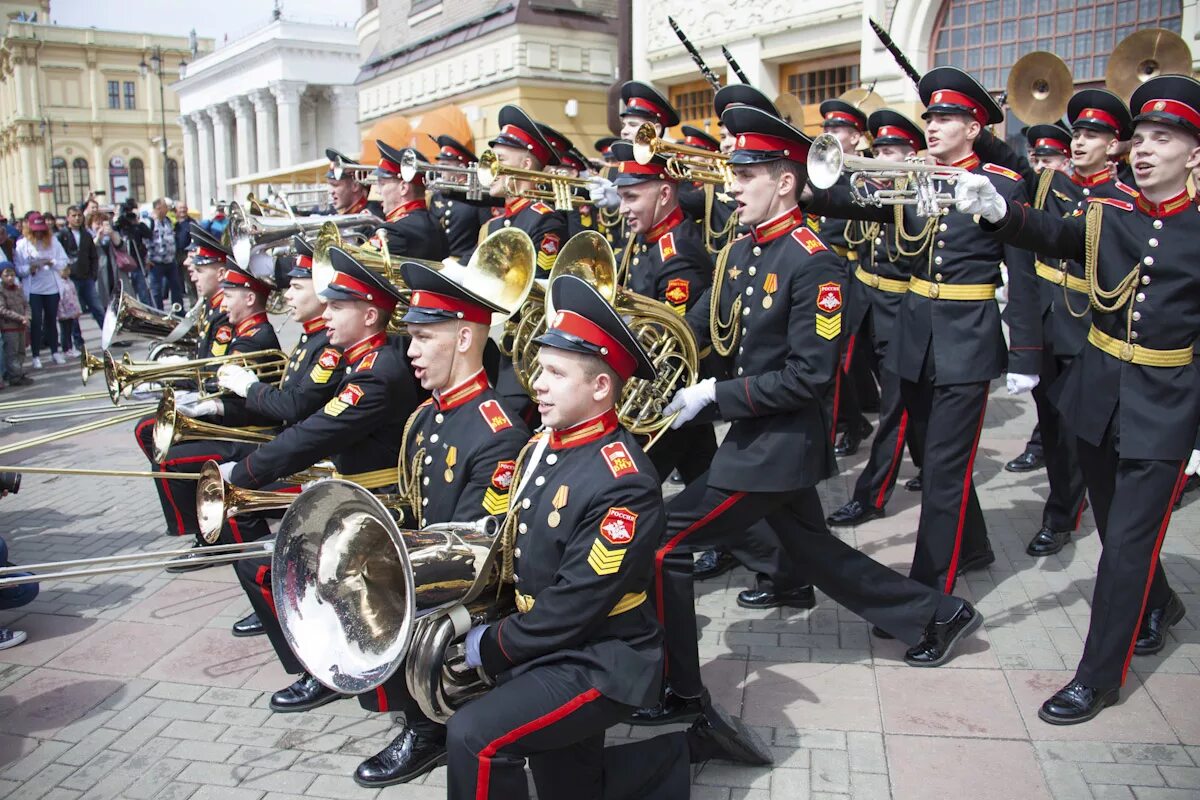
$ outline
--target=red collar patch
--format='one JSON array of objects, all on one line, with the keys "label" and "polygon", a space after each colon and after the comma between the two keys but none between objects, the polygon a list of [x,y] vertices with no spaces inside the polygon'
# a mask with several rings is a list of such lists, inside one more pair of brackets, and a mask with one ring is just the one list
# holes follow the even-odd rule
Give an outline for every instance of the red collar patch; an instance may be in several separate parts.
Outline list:
[{"label": "red collar patch", "polygon": [[1104,168],[1090,176],[1084,176],[1076,172],[1071,174],[1070,178],[1072,182],[1079,186],[1088,187],[1097,186],[1106,183],[1113,178],[1112,168],[1106,165]]},{"label": "red collar patch", "polygon": [[1139,195],[1136,200],[1138,209],[1152,217],[1159,218],[1170,216],[1179,213],[1189,206],[1192,202],[1185,189],[1182,193],[1161,203],[1155,203],[1146,199],[1144,195]]},{"label": "red collar patch", "polygon": [[478,396],[490,387],[485,371],[481,369],[477,373],[460,384],[445,391],[436,393],[434,399],[439,410],[450,410],[459,406]]},{"label": "red collar patch", "polygon": [[326,324],[322,316],[319,316],[303,323],[303,329],[305,334],[312,334],[325,329]]},{"label": "red collar patch", "polygon": [[799,225],[803,223],[805,215],[798,207],[794,207],[775,218],[760,224],[753,229],[752,236],[757,243],[767,243],[789,232]]},{"label": "red collar patch", "polygon": [[574,447],[594,441],[616,430],[619,424],[615,409],[611,409],[579,424],[560,431],[552,431],[550,445],[552,449],[561,449]]},{"label": "red collar patch", "polygon": [[652,244],[658,241],[683,221],[684,215],[683,209],[677,206],[674,210],[658,223],[652,227],[646,236],[646,244]]}]

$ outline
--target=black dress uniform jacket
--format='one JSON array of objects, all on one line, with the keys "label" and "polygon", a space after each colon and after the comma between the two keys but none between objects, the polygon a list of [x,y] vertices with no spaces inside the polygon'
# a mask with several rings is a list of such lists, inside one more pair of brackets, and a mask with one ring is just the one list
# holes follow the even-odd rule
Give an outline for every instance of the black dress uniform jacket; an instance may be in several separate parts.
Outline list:
[{"label": "black dress uniform jacket", "polygon": [[331,458],[338,472],[347,477],[391,469],[393,480],[367,488],[381,488],[394,484],[394,475],[405,421],[418,404],[413,379],[402,353],[388,342],[386,334],[381,332],[349,348],[344,354],[346,372],[333,397],[317,412],[282,432],[238,463],[231,474],[231,482],[238,486],[257,488],[304,469],[324,458]]},{"label": "black dress uniform jacket", "polygon": [[[228,316],[221,308],[224,295],[223,290],[219,289],[213,296],[206,300],[207,305],[199,323],[199,341],[197,345],[196,358],[205,358],[226,354],[229,342],[232,338],[232,330],[228,324]],[[220,344],[217,341],[218,332],[223,340]]]},{"label": "black dress uniform jacket", "polygon": [[468,381],[426,401],[414,413],[406,427],[404,457],[409,464],[416,460],[422,495],[421,522],[426,524],[456,521],[466,522],[506,513],[518,452],[529,439],[529,431],[520,419],[507,413],[482,370]]},{"label": "black dress uniform jacket", "polygon": [[[921,258],[902,255],[896,248],[894,223],[869,223],[853,220],[848,223],[852,238],[864,240],[857,248],[858,260],[852,267],[849,283],[854,301],[850,303],[847,320],[849,330],[859,330],[863,317],[870,311],[872,336],[876,342],[885,343],[893,339],[900,306],[907,292],[888,291],[879,287],[880,281],[897,281],[906,284],[920,262]],[[868,190],[872,192],[883,187],[868,183]]]},{"label": "black dress uniform jacket", "polygon": [[329,345],[324,320],[319,317],[304,324],[304,331],[290,355],[283,375],[277,387],[261,381],[251,384],[245,398],[228,397],[223,400],[222,424],[232,426],[294,424],[314,413],[331,398],[341,382],[343,371],[341,349]]},{"label": "black dress uniform jacket", "polygon": [[[927,354],[931,361],[937,386],[991,381],[1007,370],[1023,374],[1038,374],[1041,361],[1041,339],[1036,307],[1014,303],[1008,316],[1011,343],[1007,348],[1001,328],[999,308],[995,300],[958,300],[932,299],[910,291],[902,298],[895,345],[888,354],[891,368],[905,380],[918,383]],[[1032,254],[979,234],[975,220],[953,210],[933,221],[932,239],[913,276],[936,284],[997,285],[1001,284],[1000,262],[1008,264],[1010,280],[1033,282]],[[851,202],[847,188],[837,185],[828,190],[814,190],[809,211],[885,223],[894,221],[894,208],[860,207]],[[983,162],[974,154],[954,165],[987,177],[1010,204],[1026,201],[1024,182],[1017,173],[1005,167]],[[902,217],[907,235],[916,237],[930,220],[918,216],[912,206],[904,206]],[[935,181],[938,191],[953,194],[953,187],[944,181]],[[906,249],[916,249],[920,244],[907,241]]]},{"label": "black dress uniform jacket", "polygon": [[[724,281],[720,288],[719,319],[728,320],[737,301],[736,324],[740,331],[740,344],[728,360],[731,378],[716,382],[716,407],[719,417],[732,423],[710,467],[709,485],[737,491],[778,492],[813,486],[836,472],[829,432],[832,424],[826,407],[837,367],[844,291],[841,262],[803,222],[805,214],[796,207],[781,217],[762,224],[730,245]],[[704,293],[687,317],[701,348],[710,346],[709,308],[712,288]]]},{"label": "black dress uniform jacket", "polygon": [[643,236],[638,236],[634,243],[635,249],[631,259],[628,286],[630,290],[650,299],[661,301],[681,315],[694,306],[711,283],[712,259],[705,249],[699,223],[686,218],[682,209],[678,208]]},{"label": "black dress uniform jacket", "polygon": [[[1059,258],[1084,261],[1089,215],[1099,227],[1097,278],[1101,287],[1111,291],[1133,269],[1137,269],[1137,289],[1129,304],[1110,314],[1093,310],[1092,326],[1115,339],[1155,350],[1193,348],[1200,333],[1200,273],[1195,268],[1195,247],[1200,238],[1200,209],[1185,193],[1159,205],[1141,198],[1090,198],[1085,213],[1065,219],[1010,202],[1008,216],[995,226],[982,222],[983,229],[995,231],[997,239]],[[1079,438],[1098,447],[1115,412],[1121,434],[1117,447],[1121,459],[1186,460],[1194,447],[1200,419],[1200,374],[1195,363],[1177,367],[1142,366],[1110,355],[1088,343],[1073,362],[1069,370],[1051,390],[1052,399]]]},{"label": "black dress uniform jacket", "polygon": [[375,238],[385,234],[389,253],[393,256],[439,261],[450,255],[450,247],[445,230],[428,209],[423,198],[409,202],[393,210],[376,233]]},{"label": "black dress uniform jacket", "polygon": [[229,343],[228,353],[248,353],[280,348],[278,338],[266,312],[261,312],[232,327],[232,338]]},{"label": "black dress uniform jacket", "polygon": [[538,464],[523,463],[536,448],[537,437],[523,453],[513,486],[522,487],[511,511],[517,528],[514,568],[515,590],[533,599],[533,606],[489,627],[479,642],[484,670],[504,681],[540,664],[574,667],[581,692],[594,688],[612,700],[637,707],[657,700],[662,670],[661,635],[646,593],[651,581],[655,549],[665,530],[665,516],[658,476],[633,435],[619,426],[614,410],[565,431],[552,432]]},{"label": "black dress uniform jacket", "polygon": [[541,202],[536,202],[522,198],[515,198],[506,202],[503,215],[493,218],[487,223],[486,232],[490,234],[505,227],[515,227],[526,232],[532,240],[537,258],[537,277],[546,279],[560,249],[566,243],[568,230],[566,215]]},{"label": "black dress uniform jacket", "polygon": [[[730,219],[736,212],[736,202],[721,188],[703,184],[680,186],[678,200],[688,217],[697,220],[703,225],[707,219],[707,228],[715,234],[726,230]],[[731,242],[738,233],[738,226],[734,225],[724,237],[715,237],[711,244],[713,253],[718,252]]]},{"label": "black dress uniform jacket", "polygon": [[486,203],[486,199],[478,201],[469,199],[458,193],[436,191],[431,194],[431,204],[430,211],[443,229],[447,238],[450,256],[464,263],[469,260],[477,245],[481,227],[491,220],[494,215],[500,213],[500,206]]}]

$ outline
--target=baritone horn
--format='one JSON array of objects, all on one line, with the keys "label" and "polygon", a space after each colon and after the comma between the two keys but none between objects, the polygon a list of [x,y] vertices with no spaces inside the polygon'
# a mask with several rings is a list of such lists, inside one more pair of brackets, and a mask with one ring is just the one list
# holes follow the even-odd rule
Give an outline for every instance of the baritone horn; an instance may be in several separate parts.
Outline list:
[{"label": "baritone horn", "polygon": [[[808,181],[818,188],[825,189],[834,185],[843,172],[850,172],[850,192],[852,201],[859,206],[889,206],[912,205],[919,216],[936,216],[944,213],[954,202],[953,192],[940,192],[934,181],[941,180],[954,182],[958,175],[967,172],[962,168],[927,164],[915,157],[901,161],[893,161],[845,155],[837,138],[830,134],[822,134],[813,141],[807,160]],[[867,180],[894,181],[893,187],[868,191]]]},{"label": "baritone horn", "polygon": [[721,186],[730,183],[732,179],[728,155],[699,147],[671,142],[657,136],[654,126],[645,122],[638,129],[632,142],[635,160],[642,165],[649,164],[655,156],[663,156],[666,160],[666,173],[674,179],[681,181],[693,181]]},{"label": "baritone horn", "polygon": [[197,302],[185,317],[159,310],[141,302],[122,290],[114,296],[107,309],[102,326],[102,348],[108,349],[119,334],[123,334],[161,340],[186,346],[193,346],[200,341],[196,323],[205,308],[203,303]]},{"label": "baritone horn", "polygon": [[590,198],[573,194],[574,188],[589,188],[588,179],[547,172],[507,166],[501,163],[494,150],[488,149],[481,154],[475,168],[479,184],[489,191],[498,179],[533,182],[538,188],[515,191],[510,186],[506,186],[506,194],[511,197],[519,197],[552,203],[556,210],[569,211],[576,205],[590,204]]},{"label": "baritone horn", "polygon": [[284,246],[293,235],[313,233],[329,223],[340,229],[378,225],[382,221],[370,213],[332,215],[290,216],[268,216],[248,214],[238,203],[230,203],[226,233],[229,239],[230,250],[239,264],[249,267],[251,255]]}]

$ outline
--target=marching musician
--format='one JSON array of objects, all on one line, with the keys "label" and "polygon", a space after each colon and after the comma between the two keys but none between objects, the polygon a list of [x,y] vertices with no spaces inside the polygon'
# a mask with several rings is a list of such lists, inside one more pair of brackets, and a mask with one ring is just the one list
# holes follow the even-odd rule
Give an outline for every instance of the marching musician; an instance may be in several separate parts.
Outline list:
[{"label": "marching musician", "polygon": [[663,413],[679,412],[674,424],[715,417],[731,422],[707,474],[670,500],[666,529],[656,559],[655,601],[667,638],[667,687],[660,708],[643,712],[663,722],[707,714],[708,698],[700,677],[690,552],[717,542],[730,541],[758,519],[768,520],[787,552],[815,584],[842,605],[911,645],[904,658],[911,666],[932,667],[947,662],[957,641],[981,625],[981,615],[967,602],[900,575],[833,536],[825,524],[816,484],[835,473],[827,399],[834,383],[843,308],[842,264],[805,222],[796,201],[806,178],[806,161],[811,140],[799,130],[755,107],[727,108],[722,121],[738,141],[731,157],[734,180],[730,188],[749,233],[731,244],[726,264],[688,318],[701,346],[718,345],[729,352],[730,380],[707,379],[678,391]]},{"label": "marching musician", "polygon": [[[387,325],[401,297],[394,285],[361,265],[339,247],[328,250],[335,276],[320,295],[326,302],[324,317],[329,344],[342,349],[345,373],[332,397],[318,410],[239,460],[220,464],[221,477],[235,486],[260,489],[328,458],[334,463],[337,476],[381,494],[397,490],[397,464],[404,422],[417,406],[416,387],[402,352],[388,339]],[[301,675],[292,685],[273,694],[269,706],[276,712],[297,712],[320,706],[341,696],[309,675],[292,652],[279,625],[271,598],[270,557],[236,562],[235,572],[286,673]]]},{"label": "marching musician", "polygon": [[378,245],[385,236],[388,252],[393,256],[439,261],[450,256],[450,247],[445,230],[428,209],[425,194],[425,172],[417,171],[410,182],[401,175],[401,165],[406,154],[427,165],[429,161],[416,149],[398,150],[377,139],[376,144],[380,153],[380,161],[375,171],[376,184],[383,202],[384,222],[372,239]]},{"label": "marching musician", "polygon": [[[538,122],[538,128],[559,159],[559,165],[550,171],[569,177],[578,177],[589,172],[589,165],[570,139],[549,125]],[[584,230],[598,230],[601,226],[594,207],[589,203],[574,202],[571,209],[566,211],[568,239]],[[587,198],[586,190],[579,188],[573,188],[572,197]]]},{"label": "marching musician", "polygon": [[[415,501],[408,521],[415,527],[456,521],[473,522],[483,517],[505,515],[518,451],[529,440],[529,431],[520,419],[506,412],[485,373],[482,360],[493,313],[503,311],[499,306],[424,265],[403,262],[400,267],[405,284],[412,293],[404,319],[411,340],[407,351],[414,376],[433,397],[421,404],[406,423],[400,460],[408,483],[406,494]],[[411,781],[445,761],[445,728],[427,718],[407,690],[403,669],[375,690],[358,696],[363,707],[374,711],[404,711],[404,726],[387,747],[358,766],[354,778],[362,787],[375,788]]]},{"label": "marching musician", "polygon": [[[481,227],[500,212],[500,202],[490,196],[476,199],[445,188],[439,188],[431,192],[431,211],[446,233],[450,256],[465,264],[469,260],[477,244]],[[436,139],[439,149],[436,161],[443,165],[464,168],[473,166],[477,159],[471,149],[449,135],[439,135]],[[439,184],[467,184],[468,176],[450,173],[439,173]]]},{"label": "marching musician", "polygon": [[[1006,345],[995,296],[1002,261],[1008,264],[1010,279],[1032,283],[1030,254],[985,236],[970,217],[955,212],[928,218],[917,215],[913,206],[879,208],[853,204],[846,184],[804,194],[810,211],[869,221],[901,223],[896,233],[907,251],[919,254],[921,264],[901,302],[894,347],[911,437],[923,469],[922,503],[911,577],[950,594],[960,574],[985,567],[995,560],[972,476],[991,380],[1008,368],[1008,390],[1015,395],[1035,386],[1042,347],[1032,306],[1011,302],[1007,311],[1011,343]],[[991,96],[973,77],[955,67],[937,67],[923,75],[918,89],[926,109],[928,151],[939,163],[986,176],[1008,197],[1025,200],[1025,187],[1020,175],[1007,167],[982,161],[971,149],[986,124],[1001,123],[1004,114]],[[939,192],[949,191],[948,182],[935,180]]]},{"label": "marching musician", "polygon": [[[998,238],[1049,256],[1085,264],[1092,315],[1087,341],[1050,392],[1061,418],[1070,421],[1102,544],[1087,639],[1074,678],[1040,706],[1039,718],[1053,725],[1087,722],[1119,699],[1133,654],[1160,650],[1166,631],[1184,617],[1185,607],[1169,585],[1158,557],[1177,495],[1187,476],[1200,469],[1200,443],[1195,443],[1200,415],[1200,375],[1193,365],[1194,345],[1200,335],[1200,281],[1192,261],[1200,220],[1187,191],[1187,177],[1200,163],[1200,83],[1188,76],[1153,77],[1134,90],[1129,107],[1134,111],[1131,160],[1139,195],[1088,195],[1083,206],[1066,218],[1052,211],[1038,211],[1007,197],[981,176],[962,176],[956,188],[959,212],[981,216],[980,227]],[[1121,120],[1110,127],[1117,136]],[[1094,95],[1082,105],[1093,107]]]},{"label": "marching musician", "polygon": [[[853,336],[869,338],[869,345],[860,352],[873,360],[871,371],[880,375],[880,412],[877,431],[871,446],[869,458],[855,485],[851,499],[826,519],[831,526],[853,526],[883,516],[885,506],[894,488],[903,454],[908,428],[908,415],[901,398],[895,348],[888,345],[894,340],[900,306],[908,290],[910,276],[919,266],[919,258],[908,254],[896,234],[894,223],[851,221],[846,229],[849,238],[857,243],[858,260],[853,264],[849,290],[852,299],[848,306],[847,327]],[[879,109],[868,117],[867,128],[872,137],[872,150],[875,157],[891,161],[902,161],[925,149],[925,137],[919,126],[905,116],[891,109]],[[891,181],[873,181],[868,186],[870,191],[892,188]],[[919,465],[919,457],[914,451],[914,460]]]},{"label": "marching musician", "polygon": [[1035,173],[1039,174],[1047,170],[1060,172],[1069,175],[1071,171],[1071,154],[1072,132],[1059,122],[1051,124],[1038,124],[1029,126],[1025,133],[1030,156],[1030,164]]},{"label": "marching musician", "polygon": [[326,173],[326,180],[330,192],[331,206],[328,213],[342,215],[369,213],[381,219],[384,215],[381,202],[368,199],[370,187],[365,178],[368,168],[357,164],[354,160],[334,148],[326,148],[325,153],[330,165]]}]

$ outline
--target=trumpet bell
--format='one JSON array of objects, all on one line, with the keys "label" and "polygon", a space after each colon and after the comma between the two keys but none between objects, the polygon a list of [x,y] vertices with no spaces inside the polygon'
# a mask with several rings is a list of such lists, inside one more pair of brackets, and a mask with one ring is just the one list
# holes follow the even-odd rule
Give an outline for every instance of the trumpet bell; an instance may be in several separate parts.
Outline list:
[{"label": "trumpet bell", "polygon": [[1042,51],[1034,51],[1020,58],[1012,67],[1006,86],[1008,104],[1022,121],[1030,125],[1054,123],[1063,117],[1074,89],[1074,82],[1069,68],[1063,60],[1053,53]]},{"label": "trumpet bell", "polygon": [[814,139],[809,151],[807,162],[808,181],[817,188],[826,189],[836,184],[843,170],[844,155],[839,140],[831,134],[821,134]]},{"label": "trumpet bell", "polygon": [[139,301],[122,291],[115,295],[106,311],[102,327],[102,349],[108,349],[120,333],[155,339],[166,339],[186,346],[195,344],[199,337],[194,325],[196,318],[190,314],[186,317],[181,317],[161,311]]}]

